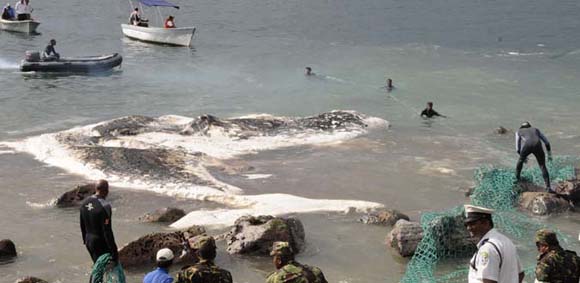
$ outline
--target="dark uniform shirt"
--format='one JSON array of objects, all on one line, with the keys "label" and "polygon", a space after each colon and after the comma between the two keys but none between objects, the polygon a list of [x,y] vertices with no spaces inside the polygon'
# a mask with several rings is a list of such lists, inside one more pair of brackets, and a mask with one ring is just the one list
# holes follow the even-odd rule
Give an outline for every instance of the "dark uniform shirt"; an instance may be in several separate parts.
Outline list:
[{"label": "dark uniform shirt", "polygon": [[267,276],[266,283],[328,283],[324,276],[322,272],[318,267],[303,265],[294,261],[292,261],[283,267]]},{"label": "dark uniform shirt", "polygon": [[80,225],[84,244],[86,245],[94,262],[97,260],[99,256],[105,253],[110,253],[113,261],[117,261],[118,257],[117,245],[116,245],[112,230],[111,220],[112,214],[110,203],[93,195],[85,200],[80,207]]},{"label": "dark uniform shirt", "polygon": [[45,50],[45,54],[48,55],[54,55],[56,56],[57,54],[55,50],[53,45],[50,44],[46,46]]},{"label": "dark uniform shirt", "polygon": [[429,118],[432,118],[434,116],[442,116],[439,113],[432,109],[427,108],[422,111],[420,116],[425,116]]},{"label": "dark uniform shirt", "polygon": [[177,276],[176,283],[233,283],[232,277],[229,271],[220,268],[211,261],[202,259],[200,262],[188,267],[186,267],[179,272]]},{"label": "dark uniform shirt", "polygon": [[564,250],[561,248],[556,248],[538,256],[538,261],[535,272],[537,281],[555,283],[578,283],[580,278],[580,258],[572,251]]}]

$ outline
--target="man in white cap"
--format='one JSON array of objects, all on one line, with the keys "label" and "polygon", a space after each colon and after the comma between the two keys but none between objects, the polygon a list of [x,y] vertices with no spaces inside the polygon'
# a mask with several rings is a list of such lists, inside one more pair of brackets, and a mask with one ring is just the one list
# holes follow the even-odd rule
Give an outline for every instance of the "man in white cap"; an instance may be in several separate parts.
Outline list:
[{"label": "man in white cap", "polygon": [[163,248],[158,251],[156,255],[157,268],[153,271],[147,274],[143,279],[143,283],[173,283],[173,278],[169,274],[169,268],[173,263],[174,255],[171,249]]},{"label": "man in white cap", "polygon": [[515,247],[511,240],[502,234],[494,228],[492,217],[493,210],[487,208],[470,205],[465,205],[465,210],[466,214],[465,225],[471,237],[478,241],[477,246],[478,250],[470,261],[468,283],[522,283],[524,276],[523,269]]}]

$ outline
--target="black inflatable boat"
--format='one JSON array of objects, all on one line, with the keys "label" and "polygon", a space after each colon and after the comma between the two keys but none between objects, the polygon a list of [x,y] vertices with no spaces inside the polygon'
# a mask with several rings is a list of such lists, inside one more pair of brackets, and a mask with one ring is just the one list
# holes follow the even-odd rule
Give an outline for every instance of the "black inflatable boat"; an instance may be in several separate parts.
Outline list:
[{"label": "black inflatable boat", "polygon": [[31,54],[27,52],[26,59],[22,60],[20,67],[20,71],[27,72],[33,71],[40,72],[57,72],[86,73],[106,71],[118,66],[122,63],[122,56],[117,53],[108,55],[96,56],[80,57],[62,58],[56,61],[42,61],[37,54]]}]

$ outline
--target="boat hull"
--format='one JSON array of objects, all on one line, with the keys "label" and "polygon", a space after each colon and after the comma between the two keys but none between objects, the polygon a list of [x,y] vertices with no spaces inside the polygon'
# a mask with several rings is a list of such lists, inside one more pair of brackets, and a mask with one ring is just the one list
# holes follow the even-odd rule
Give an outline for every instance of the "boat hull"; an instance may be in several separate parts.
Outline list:
[{"label": "boat hull", "polygon": [[21,61],[20,70],[24,72],[36,71],[37,72],[59,72],[82,73],[87,73],[107,71],[122,64],[122,56],[117,53],[108,55],[88,57],[70,58],[63,58],[59,61],[39,62],[29,62],[25,60]]},{"label": "boat hull", "polygon": [[180,46],[190,46],[191,44],[192,38],[195,32],[195,27],[171,28],[170,29],[155,27],[145,27],[123,24],[121,26],[124,35],[129,38],[147,42]]},{"label": "boat hull", "polygon": [[0,19],[0,29],[8,31],[26,33],[35,33],[37,28],[40,24],[40,23],[33,20],[15,21]]}]

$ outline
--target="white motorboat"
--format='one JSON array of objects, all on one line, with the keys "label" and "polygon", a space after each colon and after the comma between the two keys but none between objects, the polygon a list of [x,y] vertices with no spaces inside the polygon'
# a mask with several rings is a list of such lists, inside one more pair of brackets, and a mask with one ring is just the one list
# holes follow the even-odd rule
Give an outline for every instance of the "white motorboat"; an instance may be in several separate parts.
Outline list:
[{"label": "white motorboat", "polygon": [[145,27],[126,24],[121,24],[123,34],[129,38],[147,42],[183,46],[190,46],[195,31],[195,27],[170,28],[150,27]]},{"label": "white motorboat", "polygon": [[21,21],[15,20],[10,20],[0,19],[0,29],[8,31],[27,33],[35,33],[38,26],[41,23],[33,20],[25,20]]},{"label": "white motorboat", "polygon": [[[143,25],[121,24],[123,34],[129,38],[146,42],[182,46],[190,46],[194,34],[196,29],[195,27],[185,27],[173,28],[153,27],[149,26],[148,21]],[[178,9],[180,7],[165,0],[137,0],[140,6],[143,5],[157,8],[160,23],[161,21],[161,13],[158,7],[172,7]],[[132,8],[134,7],[131,0],[128,0]],[[147,20],[141,19],[140,24]]]}]

